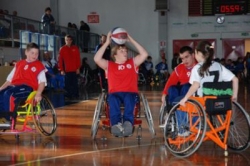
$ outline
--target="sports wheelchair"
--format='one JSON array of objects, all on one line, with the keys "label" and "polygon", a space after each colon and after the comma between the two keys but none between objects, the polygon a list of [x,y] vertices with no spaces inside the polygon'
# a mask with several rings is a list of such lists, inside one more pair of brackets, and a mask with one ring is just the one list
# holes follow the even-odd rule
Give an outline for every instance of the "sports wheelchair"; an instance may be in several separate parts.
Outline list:
[{"label": "sports wheelchair", "polygon": [[42,135],[46,136],[50,136],[56,131],[57,125],[57,119],[56,115],[55,110],[49,99],[46,96],[42,95],[42,99],[38,104],[35,100],[36,91],[31,92],[31,93],[26,91],[26,94],[17,94],[15,95],[16,97],[13,102],[14,102],[14,109],[11,111],[3,114],[2,116],[6,116],[6,115],[10,116],[10,125],[6,126],[1,126],[0,129],[0,134],[15,134],[16,138],[19,138],[19,134],[31,132],[35,132],[38,130]]},{"label": "sports wheelchair", "polygon": [[203,89],[204,97],[190,97],[183,107],[178,103],[173,107],[165,117],[164,128],[164,136],[165,144],[172,154],[179,157],[187,157],[193,154],[200,146],[204,142],[210,140],[214,142],[224,150],[224,155],[228,157],[228,149],[235,151],[243,151],[249,147],[250,135],[250,123],[249,116],[242,106],[238,103],[231,100],[231,96],[223,95],[224,96],[213,95],[212,91],[216,92],[221,92],[223,93],[230,90],[228,85],[233,83],[217,83],[216,86],[220,89],[211,89],[214,85],[210,83],[203,85]]},{"label": "sports wheelchair", "polygon": [[[134,131],[136,126],[138,126],[137,131],[137,139],[140,140],[142,136],[142,119],[139,118],[145,117],[151,134],[152,138],[154,138],[156,134],[154,129],[154,125],[152,116],[148,102],[144,95],[141,92],[140,96],[139,93],[137,97],[137,102],[134,109],[134,120],[133,133]],[[111,123],[109,117],[109,105],[107,101],[107,92],[103,92],[99,95],[98,100],[95,109],[91,130],[91,136],[94,141],[96,138],[97,132],[99,128],[99,124],[101,121],[102,125],[102,129],[104,130],[107,128],[111,129]],[[121,106],[121,111],[123,111],[125,107]],[[103,136],[102,139],[104,140],[108,139]],[[144,113],[145,116],[141,115]]]}]

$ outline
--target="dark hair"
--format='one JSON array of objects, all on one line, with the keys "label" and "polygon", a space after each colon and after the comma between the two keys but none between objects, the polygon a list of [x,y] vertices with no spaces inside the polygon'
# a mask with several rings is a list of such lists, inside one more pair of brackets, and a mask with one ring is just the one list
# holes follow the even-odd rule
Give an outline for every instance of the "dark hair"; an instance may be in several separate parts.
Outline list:
[{"label": "dark hair", "polygon": [[174,52],[173,57],[179,57],[179,53],[175,53]]},{"label": "dark hair", "polygon": [[247,52],[246,54],[246,58],[250,58],[250,52]]},{"label": "dark hair", "polygon": [[71,35],[67,35],[64,37],[69,38],[73,41],[73,37]]},{"label": "dark hair", "polygon": [[50,7],[46,7],[45,10],[45,12],[50,11],[51,11],[51,8]]},{"label": "dark hair", "polygon": [[82,59],[82,65],[84,65],[88,62],[85,61],[89,60],[85,57],[83,58]]},{"label": "dark hair", "polygon": [[26,50],[29,50],[33,48],[38,49],[39,49],[39,47],[36,43],[30,42],[32,43],[28,43],[26,47]]},{"label": "dark hair", "polygon": [[101,37],[107,37],[107,35],[103,34],[102,33]]},{"label": "dark hair", "polygon": [[70,27],[72,27],[72,23],[70,22],[68,22],[67,26]]},{"label": "dark hair", "polygon": [[182,48],[181,46],[180,53],[181,54],[187,51],[191,54],[193,54],[193,49],[191,47],[187,46],[183,46]]},{"label": "dark hair", "polygon": [[200,41],[196,47],[196,51],[199,52],[201,52],[203,55],[205,60],[202,66],[200,67],[199,72],[200,76],[203,77],[204,77],[205,74],[207,74],[209,66],[210,67],[211,66],[214,55],[214,49],[210,47],[212,46],[210,42],[206,41],[201,41],[201,43]]}]

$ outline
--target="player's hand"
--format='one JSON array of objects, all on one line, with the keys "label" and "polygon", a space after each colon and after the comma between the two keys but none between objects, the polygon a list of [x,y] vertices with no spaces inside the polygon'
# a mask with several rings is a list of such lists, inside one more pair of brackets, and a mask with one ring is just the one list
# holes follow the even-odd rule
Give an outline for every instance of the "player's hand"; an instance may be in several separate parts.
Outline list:
[{"label": "player's hand", "polygon": [[37,103],[41,101],[42,97],[42,95],[38,93],[35,95],[35,100]]},{"label": "player's hand", "polygon": [[111,36],[112,34],[110,30],[107,35],[107,38],[105,44],[110,45],[111,41]]},{"label": "player's hand", "polygon": [[185,97],[181,100],[180,100],[179,104],[183,106],[185,106],[185,104],[187,100]]},{"label": "player's hand", "polygon": [[161,103],[164,103],[166,99],[166,95],[162,95],[161,101],[163,102]]}]

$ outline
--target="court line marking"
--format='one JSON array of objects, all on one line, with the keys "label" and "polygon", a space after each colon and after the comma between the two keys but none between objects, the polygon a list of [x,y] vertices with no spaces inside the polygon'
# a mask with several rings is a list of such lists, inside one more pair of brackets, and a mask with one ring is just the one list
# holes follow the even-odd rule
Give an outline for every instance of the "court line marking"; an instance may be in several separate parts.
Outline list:
[{"label": "court line marking", "polygon": [[65,155],[53,157],[36,160],[33,160],[25,162],[14,164],[9,165],[7,166],[12,166],[25,165],[38,162],[39,160],[39,162],[52,160],[54,159],[58,159],[67,157],[71,157],[79,155],[83,155],[88,154],[99,152],[103,152],[116,150],[123,149],[131,148],[142,147],[153,145],[160,145],[163,143],[149,143],[151,144],[137,145],[122,147],[113,148],[109,149],[97,150],[85,152],[81,152]]}]

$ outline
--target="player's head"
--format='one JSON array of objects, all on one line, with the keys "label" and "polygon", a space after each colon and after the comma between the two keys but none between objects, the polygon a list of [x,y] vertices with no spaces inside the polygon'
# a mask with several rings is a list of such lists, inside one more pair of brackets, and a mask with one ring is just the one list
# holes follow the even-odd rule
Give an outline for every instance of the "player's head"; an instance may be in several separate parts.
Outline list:
[{"label": "player's head", "polygon": [[28,62],[32,62],[37,60],[39,55],[39,46],[35,43],[28,43],[25,51],[26,58]]},{"label": "player's head", "polygon": [[198,62],[204,61],[205,62],[211,63],[212,59],[213,61],[214,55],[214,51],[213,47],[211,43],[207,41],[202,41],[200,42],[199,42],[195,50],[195,57]]},{"label": "player's head", "polygon": [[128,58],[128,50],[126,46],[124,45],[116,45],[112,48],[111,53],[111,55],[114,61],[120,63],[121,63],[125,62]]},{"label": "player's head", "polygon": [[180,58],[181,59],[183,64],[188,68],[190,68],[194,66],[195,62],[195,60],[193,50],[191,47],[187,46],[183,46],[180,50],[179,54]]},{"label": "player's head", "polygon": [[212,63],[212,61],[214,58],[214,49],[211,43],[207,41],[203,41],[199,42],[195,50],[195,57],[198,62],[203,62],[203,63],[200,69],[200,75],[203,76],[204,76],[204,73],[207,72],[208,69]]}]

